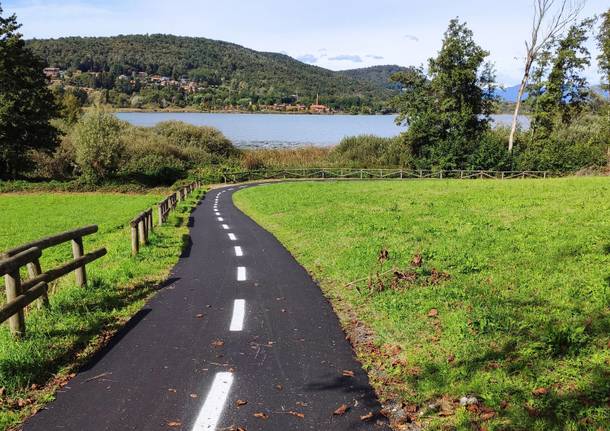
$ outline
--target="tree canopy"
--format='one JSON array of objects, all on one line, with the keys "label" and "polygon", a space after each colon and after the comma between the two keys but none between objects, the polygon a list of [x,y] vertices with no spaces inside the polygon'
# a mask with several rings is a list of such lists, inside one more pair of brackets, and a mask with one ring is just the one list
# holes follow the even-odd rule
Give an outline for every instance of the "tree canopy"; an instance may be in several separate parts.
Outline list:
[{"label": "tree canopy", "polygon": [[50,150],[57,145],[57,132],[49,122],[56,112],[54,99],[47,86],[46,79],[42,72],[45,65],[26,47],[21,35],[18,31],[20,27],[15,15],[4,18],[0,6],[0,178],[14,178],[23,172],[27,167],[31,150],[37,149]]}]

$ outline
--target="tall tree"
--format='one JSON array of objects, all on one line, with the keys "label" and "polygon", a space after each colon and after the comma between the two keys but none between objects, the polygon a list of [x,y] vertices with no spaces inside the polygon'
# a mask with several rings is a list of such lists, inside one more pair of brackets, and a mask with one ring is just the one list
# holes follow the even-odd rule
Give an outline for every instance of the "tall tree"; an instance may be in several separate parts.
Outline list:
[{"label": "tall tree", "polygon": [[0,6],[0,178],[14,178],[28,169],[29,153],[35,149],[53,149],[57,143],[57,131],[51,126],[49,121],[56,113],[57,109],[52,95],[47,86],[46,79],[43,73],[44,64],[26,47],[18,30],[20,26],[17,22],[15,14],[3,19]]},{"label": "tall tree", "polygon": [[568,0],[534,0],[534,14],[531,33],[530,40],[525,42],[526,52],[524,71],[523,77],[520,86],[513,116],[508,148],[511,153],[513,149],[515,136],[517,128],[517,124],[523,96],[530,79],[530,75],[532,67],[540,54],[548,45],[552,41],[560,35],[578,16],[584,5],[584,0],[580,1]]},{"label": "tall tree", "polygon": [[582,74],[591,61],[591,55],[586,45],[594,20],[587,19],[578,24],[571,26],[565,37],[554,42],[553,46],[540,55],[537,68],[533,74],[534,82],[530,89],[531,104],[533,108],[531,129],[533,138],[547,138],[557,125],[569,125],[582,111],[590,96],[590,92],[586,78]]},{"label": "tall tree", "polygon": [[399,113],[398,121],[409,125],[406,138],[414,156],[442,168],[458,168],[463,166],[482,136],[489,128],[490,116],[493,111],[495,99],[493,86],[494,78],[493,68],[484,62],[489,54],[474,42],[473,32],[457,19],[452,19],[445,34],[442,47],[436,58],[430,59],[427,76],[421,69],[412,68],[394,75],[393,80],[401,84],[404,90],[395,103]]},{"label": "tall tree", "polygon": [[598,45],[600,49],[600,53],[598,57],[600,71],[602,72],[605,82],[604,87],[609,93],[608,97],[610,101],[610,8],[602,16],[602,20],[598,37]]}]

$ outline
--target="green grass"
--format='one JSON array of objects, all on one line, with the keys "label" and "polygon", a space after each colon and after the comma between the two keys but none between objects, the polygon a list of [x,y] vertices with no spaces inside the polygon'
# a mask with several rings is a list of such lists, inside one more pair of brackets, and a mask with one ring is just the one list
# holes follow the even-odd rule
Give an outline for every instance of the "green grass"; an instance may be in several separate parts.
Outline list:
[{"label": "green grass", "polygon": [[[141,248],[140,255],[130,257],[129,221],[137,214],[162,200],[161,194],[131,195],[93,193],[89,194],[0,194],[0,251],[26,242],[88,224],[98,224],[99,232],[84,238],[85,252],[101,247],[107,247],[107,255],[87,266],[89,285],[85,288],[75,287],[73,274],[67,275],[51,286],[51,310],[40,312],[32,305],[26,317],[27,335],[24,340],[16,341],[10,335],[5,324],[0,327],[0,387],[5,392],[0,397],[0,430],[13,426],[53,396],[54,391],[77,365],[85,360],[117,329],[140,308],[177,261],[187,234],[186,220],[195,199],[186,200],[173,214],[167,224],[160,228],[155,227],[150,246]],[[44,251],[41,261],[43,271],[71,259],[71,243],[66,243]]]},{"label": "green grass", "polygon": [[[430,410],[421,417],[429,429],[545,430],[606,430],[610,421],[610,178],[570,178],[549,180],[364,182],[286,183],[242,190],[235,195],[236,204],[279,238],[295,256],[319,281],[356,345],[356,349],[382,398],[416,405],[423,411],[431,401],[450,400],[446,418]],[[476,395],[493,417],[467,411],[454,401],[468,394]],[[392,275],[382,275],[382,287],[374,274],[396,267],[415,280],[392,282]],[[448,273],[450,279],[436,283],[430,278],[434,270]],[[382,248],[389,250],[389,260],[381,266],[377,256]],[[411,264],[414,255],[423,257],[420,268]],[[346,286],[349,282],[364,278],[364,282]],[[374,275],[370,287],[365,278]],[[373,331],[369,340],[365,327]]]}]

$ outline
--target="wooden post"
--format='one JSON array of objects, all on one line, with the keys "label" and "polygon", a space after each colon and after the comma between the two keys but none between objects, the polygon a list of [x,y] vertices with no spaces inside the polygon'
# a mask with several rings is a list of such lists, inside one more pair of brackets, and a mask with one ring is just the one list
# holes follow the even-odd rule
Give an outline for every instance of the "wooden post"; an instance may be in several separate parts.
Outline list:
[{"label": "wooden post", "polygon": [[[34,261],[27,264],[28,273],[30,278],[34,278],[42,273],[42,271],[39,259],[35,259]],[[46,308],[50,308],[49,307],[48,291],[46,287],[44,292],[41,296],[38,301],[38,309]]]},{"label": "wooden post", "polygon": [[143,245],[147,244],[146,231],[146,229],[145,224],[143,219],[138,220],[138,231],[139,241],[141,245]]},{"label": "wooden post", "polygon": [[503,170],[501,173],[501,179],[504,180],[505,173]]},{"label": "wooden post", "polygon": [[152,208],[148,210],[148,218],[147,216],[148,222],[148,229],[149,233],[153,231],[154,229],[153,217],[153,213]]},{"label": "wooden post", "polygon": [[164,204],[162,202],[158,207],[158,226],[162,226],[163,222],[163,208]]},{"label": "wooden post", "polygon": [[[72,248],[74,260],[81,257],[84,256],[84,250],[82,237],[79,237],[72,240]],[[85,264],[75,270],[76,284],[80,287],[84,287],[87,283]]]},{"label": "wooden post", "polygon": [[[7,302],[11,301],[21,294],[21,281],[19,271],[18,269],[12,273],[5,275],[5,282]],[[19,311],[8,319],[10,331],[12,335],[18,338],[22,338],[25,334],[25,317],[23,309],[20,309]]]},{"label": "wooden post", "polygon": [[138,254],[139,250],[139,246],[138,229],[137,225],[132,224],[131,227],[131,244],[132,256],[134,256]]}]

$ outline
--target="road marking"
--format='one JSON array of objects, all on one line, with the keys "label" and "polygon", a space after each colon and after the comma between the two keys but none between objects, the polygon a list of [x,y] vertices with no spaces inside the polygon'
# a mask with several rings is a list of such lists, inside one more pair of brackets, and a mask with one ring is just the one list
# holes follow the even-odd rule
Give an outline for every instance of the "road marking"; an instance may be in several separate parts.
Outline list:
[{"label": "road marking", "polygon": [[218,372],[215,376],[210,392],[209,392],[192,429],[194,431],[215,431],[219,421],[231,387],[233,383],[234,377],[232,373],[228,372]]},{"label": "road marking", "polygon": [[245,313],[245,300],[241,299],[238,299],[234,301],[233,313],[232,318],[230,325],[230,331],[235,332],[243,330],[243,326]]},{"label": "road marking", "polygon": [[222,215],[219,213],[221,212],[216,211],[215,210],[215,215],[218,216]]},{"label": "road marking", "polygon": [[234,247],[235,253],[235,255],[239,257],[242,256],[243,256],[243,251],[241,247],[240,246],[236,246]]},{"label": "road marking", "polygon": [[241,266],[237,268],[237,281],[245,281],[246,279],[246,268],[242,266]]},{"label": "road marking", "polygon": [[230,239],[230,240],[234,241],[236,240],[236,236],[232,233],[228,233],[228,235]]},{"label": "road marking", "polygon": [[228,228],[230,227],[226,224],[222,224],[222,228],[226,230],[230,229]]},{"label": "road marking", "polygon": [[221,217],[218,217],[217,220],[222,222],[223,221],[225,220]]}]

